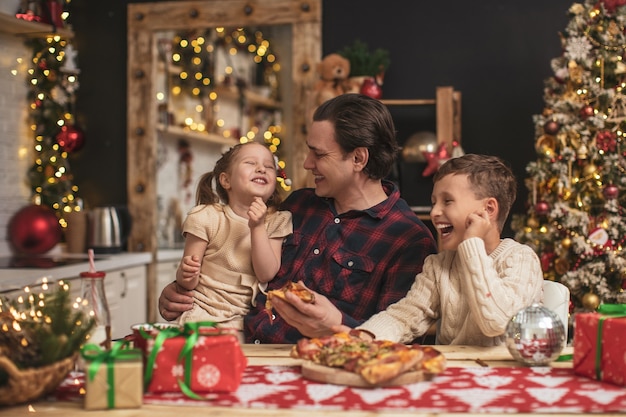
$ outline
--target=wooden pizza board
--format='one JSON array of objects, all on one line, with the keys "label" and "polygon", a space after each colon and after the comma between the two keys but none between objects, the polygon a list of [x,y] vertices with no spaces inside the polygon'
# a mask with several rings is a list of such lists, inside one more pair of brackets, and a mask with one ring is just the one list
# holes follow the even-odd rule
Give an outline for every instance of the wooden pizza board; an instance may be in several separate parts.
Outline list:
[{"label": "wooden pizza board", "polygon": [[302,364],[302,374],[305,378],[320,382],[338,385],[344,385],[353,387],[368,388],[403,385],[432,379],[435,374],[419,371],[413,371],[404,373],[392,379],[376,385],[371,384],[364,379],[358,374],[340,369],[321,365],[305,360]]}]

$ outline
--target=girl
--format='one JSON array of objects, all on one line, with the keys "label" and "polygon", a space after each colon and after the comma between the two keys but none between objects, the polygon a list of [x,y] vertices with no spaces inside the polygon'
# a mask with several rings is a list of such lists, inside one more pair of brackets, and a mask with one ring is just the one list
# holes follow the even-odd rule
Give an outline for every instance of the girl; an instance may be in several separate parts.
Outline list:
[{"label": "girl", "polygon": [[[196,206],[190,210],[183,224],[183,235],[185,239],[184,255],[176,273],[176,283],[187,290],[193,290],[194,298],[193,308],[182,315],[179,322],[208,321],[217,322],[219,327],[235,328],[241,332],[243,328],[243,317],[249,310],[260,286],[264,289],[277,272],[281,262],[281,247],[283,239],[292,233],[291,213],[276,210],[280,200],[276,186],[276,167],[273,155],[264,145],[254,142],[235,145],[218,160],[213,171],[205,174],[199,181],[196,196]],[[215,180],[215,192],[212,186]]]}]

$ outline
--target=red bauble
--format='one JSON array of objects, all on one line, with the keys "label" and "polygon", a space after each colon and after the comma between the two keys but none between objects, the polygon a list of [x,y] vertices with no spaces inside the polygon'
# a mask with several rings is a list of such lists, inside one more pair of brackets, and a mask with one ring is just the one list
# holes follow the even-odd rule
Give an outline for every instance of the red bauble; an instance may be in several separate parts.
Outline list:
[{"label": "red bauble", "polygon": [[535,213],[538,215],[543,216],[548,214],[550,209],[550,208],[548,203],[544,201],[539,201],[535,206]]},{"label": "red bauble", "polygon": [[62,147],[62,149],[69,153],[80,150],[84,144],[84,135],[82,131],[75,126],[64,125],[61,129],[61,131],[57,134],[56,139],[57,143]]},{"label": "red bauble", "polygon": [[588,105],[584,106],[583,106],[580,111],[580,116],[584,119],[586,119],[594,115],[594,109],[592,106]]},{"label": "red bauble", "polygon": [[371,77],[364,80],[360,90],[360,93],[376,99],[382,99],[382,87],[376,82],[375,78]]},{"label": "red bauble", "polygon": [[560,128],[560,124],[554,120],[550,120],[544,124],[544,132],[549,135],[556,135],[558,132]]},{"label": "red bauble", "polygon": [[39,205],[29,205],[19,210],[11,219],[9,223],[9,239],[15,251],[21,254],[42,254],[53,248],[62,239],[62,230],[55,212],[47,206]]},{"label": "red bauble", "polygon": [[611,200],[617,198],[619,194],[619,190],[618,187],[612,184],[608,184],[603,190],[603,194],[605,198]]}]

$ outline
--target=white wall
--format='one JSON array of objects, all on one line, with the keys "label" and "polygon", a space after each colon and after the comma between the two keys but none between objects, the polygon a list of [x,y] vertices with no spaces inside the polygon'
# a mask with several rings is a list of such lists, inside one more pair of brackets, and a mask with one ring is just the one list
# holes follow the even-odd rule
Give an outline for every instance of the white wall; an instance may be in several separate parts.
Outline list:
[{"label": "white wall", "polygon": [[[11,254],[7,232],[9,220],[19,209],[30,202],[30,190],[27,180],[27,173],[32,161],[32,154],[31,149],[34,143],[34,139],[28,128],[27,118],[28,114],[26,64],[30,57],[30,51],[24,44],[24,39],[10,34],[0,33],[0,256]],[[22,63],[18,63],[18,59],[22,59]],[[11,71],[16,71],[15,76]]]}]

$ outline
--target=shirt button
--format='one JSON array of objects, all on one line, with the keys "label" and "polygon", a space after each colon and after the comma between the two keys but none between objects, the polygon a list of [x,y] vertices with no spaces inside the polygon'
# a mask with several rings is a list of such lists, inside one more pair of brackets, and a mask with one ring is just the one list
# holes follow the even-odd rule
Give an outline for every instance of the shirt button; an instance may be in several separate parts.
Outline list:
[{"label": "shirt button", "polygon": [[254,344],[261,344],[261,343],[259,339],[255,339],[254,342]]},{"label": "shirt button", "polygon": [[335,218],[334,221],[336,224],[340,223],[340,219],[339,218]]},{"label": "shirt button", "polygon": [[347,265],[350,267],[352,267],[354,264],[354,262],[352,261],[348,261]]},{"label": "shirt button", "polygon": [[317,248],[313,250],[314,254],[318,255],[320,252],[321,251]]}]

